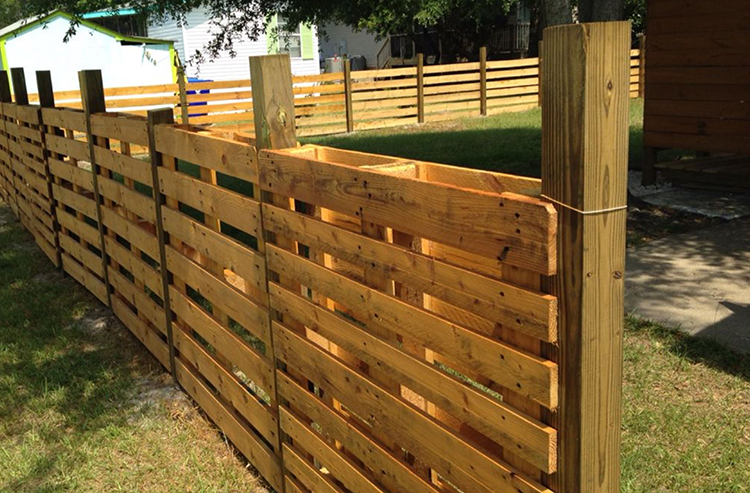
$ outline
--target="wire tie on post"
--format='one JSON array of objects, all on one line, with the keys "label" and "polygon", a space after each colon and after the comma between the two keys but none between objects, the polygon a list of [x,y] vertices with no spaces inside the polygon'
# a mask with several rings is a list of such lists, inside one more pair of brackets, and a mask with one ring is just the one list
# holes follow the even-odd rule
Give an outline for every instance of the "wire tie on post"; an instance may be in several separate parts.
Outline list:
[{"label": "wire tie on post", "polygon": [[618,211],[627,209],[627,205],[620,206],[604,209],[595,210],[591,211],[584,211],[571,206],[567,204],[563,203],[541,193],[541,197],[555,204],[567,209],[578,213],[582,215],[591,215],[604,213]]}]

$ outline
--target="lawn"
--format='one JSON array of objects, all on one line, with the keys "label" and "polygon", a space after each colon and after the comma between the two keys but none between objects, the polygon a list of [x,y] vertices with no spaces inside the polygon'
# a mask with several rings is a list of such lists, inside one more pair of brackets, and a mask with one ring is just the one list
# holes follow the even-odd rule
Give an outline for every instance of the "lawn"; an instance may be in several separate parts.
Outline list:
[{"label": "lawn", "polygon": [[[506,113],[484,118],[476,118],[392,128],[347,134],[300,139],[306,143],[313,143],[346,149],[407,158],[536,177],[540,177],[541,143],[541,109],[536,108],[529,111]],[[640,162],[643,156],[642,143],[643,101],[631,99],[630,116],[630,158],[632,162]]]},{"label": "lawn", "polygon": [[89,293],[70,278],[64,278],[38,250],[29,234],[15,221],[6,205],[0,202],[0,386],[0,492],[174,492],[261,491],[257,480],[209,421],[171,382],[170,378],[133,336]]}]

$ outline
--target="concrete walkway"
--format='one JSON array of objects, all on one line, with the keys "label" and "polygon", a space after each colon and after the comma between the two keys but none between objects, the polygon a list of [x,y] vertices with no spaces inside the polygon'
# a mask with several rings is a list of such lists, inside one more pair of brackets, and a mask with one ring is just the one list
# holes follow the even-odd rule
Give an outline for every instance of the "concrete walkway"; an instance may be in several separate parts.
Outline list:
[{"label": "concrete walkway", "polygon": [[742,352],[750,352],[750,219],[743,219],[690,233],[667,237],[637,248],[629,248],[627,254],[626,291],[625,303],[627,312],[683,329],[691,334],[715,338]]}]

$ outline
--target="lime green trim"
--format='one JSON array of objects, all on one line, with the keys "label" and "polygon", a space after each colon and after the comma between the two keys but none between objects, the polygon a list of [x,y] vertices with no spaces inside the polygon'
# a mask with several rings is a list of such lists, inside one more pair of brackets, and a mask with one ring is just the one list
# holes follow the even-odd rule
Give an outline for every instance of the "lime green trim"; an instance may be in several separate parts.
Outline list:
[{"label": "lime green trim", "polygon": [[314,41],[314,35],[313,30],[311,25],[305,24],[300,25],[300,32],[301,52],[303,60],[311,60],[315,58]]},{"label": "lime green trim", "polygon": [[[112,30],[108,29],[87,20],[81,19],[79,21],[81,25],[98,32],[112,37],[119,41],[147,44],[166,44],[173,45],[174,41],[132,36],[125,36]],[[0,37],[0,42],[11,38],[16,37],[20,34],[32,28],[49,21],[57,17],[62,17],[72,21],[73,16],[65,12],[60,11],[56,11],[44,17],[37,19],[22,26]]]},{"label": "lime green trim", "polygon": [[2,63],[2,69],[7,71],[9,70],[7,57],[6,50],[6,43],[5,39],[1,39],[0,42],[0,59]]},{"label": "lime green trim", "polygon": [[173,83],[178,83],[178,72],[176,52],[175,53],[174,45],[170,45],[170,57],[172,72]]},{"label": "lime green trim", "polygon": [[274,15],[269,18],[266,28],[267,54],[275,54],[279,53],[279,42],[277,29],[278,23],[278,15]]}]

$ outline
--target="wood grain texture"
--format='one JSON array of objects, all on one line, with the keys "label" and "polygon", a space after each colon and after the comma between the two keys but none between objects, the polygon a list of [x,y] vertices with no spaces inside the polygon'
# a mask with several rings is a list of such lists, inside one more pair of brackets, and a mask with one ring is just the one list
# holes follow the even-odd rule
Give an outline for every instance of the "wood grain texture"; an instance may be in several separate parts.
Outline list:
[{"label": "wood grain texture", "polygon": [[[552,292],[559,296],[560,312],[559,326],[561,395],[558,421],[560,425],[559,477],[553,479],[562,493],[619,492],[622,369],[623,285],[626,210],[584,216],[570,209],[558,207],[560,218],[558,273],[549,283]],[[605,209],[626,205],[628,134],[628,76],[630,27],[627,21],[554,27],[546,29],[544,48],[542,191],[548,196],[573,208],[588,211]]]}]

